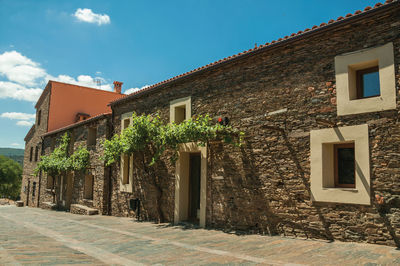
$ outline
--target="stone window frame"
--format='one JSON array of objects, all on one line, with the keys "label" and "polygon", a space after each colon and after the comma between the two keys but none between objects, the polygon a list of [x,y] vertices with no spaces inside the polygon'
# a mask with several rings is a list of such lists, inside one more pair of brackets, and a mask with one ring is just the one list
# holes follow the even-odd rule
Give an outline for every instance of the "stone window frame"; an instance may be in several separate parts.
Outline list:
[{"label": "stone window frame", "polygon": [[[310,135],[310,149],[311,155],[310,159],[311,169],[310,184],[311,182],[311,199],[315,202],[322,202],[350,204],[371,205],[370,186],[370,160],[369,147],[368,124],[354,126],[338,127],[315,130],[311,130]],[[344,143],[354,143],[356,165],[355,188],[349,188],[335,187],[334,180],[334,155],[333,148],[335,144],[341,144]]]},{"label": "stone window frame", "polygon": [[[384,45],[335,56],[335,63],[336,90],[337,94],[337,116],[365,113],[396,109],[396,90],[395,81],[394,60],[393,43],[391,42]],[[380,96],[357,99],[356,76],[357,71],[369,68],[377,65],[379,69],[380,91]]]},{"label": "stone window frame", "polygon": [[183,120],[186,120],[192,117],[191,106],[191,96],[186,97],[174,100],[170,102],[170,121],[171,123],[176,122],[177,115],[176,110],[178,108],[184,107],[185,109],[185,119]]},{"label": "stone window frame", "polygon": [[[120,191],[123,192],[130,192],[130,194],[133,190],[133,156],[127,156],[124,154],[121,155],[120,164]],[[132,118],[133,112],[129,112],[121,115],[121,133],[128,125],[132,124]],[[128,163],[128,173],[126,171],[126,163]],[[126,123],[126,121],[129,121],[129,124]],[[130,168],[131,171],[129,171]]]}]

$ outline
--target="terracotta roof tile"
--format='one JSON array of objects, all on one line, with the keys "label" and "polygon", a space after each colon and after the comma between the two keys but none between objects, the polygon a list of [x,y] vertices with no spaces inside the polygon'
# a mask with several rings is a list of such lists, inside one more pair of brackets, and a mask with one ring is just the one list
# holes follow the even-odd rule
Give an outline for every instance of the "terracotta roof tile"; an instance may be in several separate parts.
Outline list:
[{"label": "terracotta roof tile", "polygon": [[349,13],[344,17],[340,16],[335,20],[332,19],[327,22],[329,23],[321,23],[320,26],[314,25],[311,29],[307,28],[303,31],[299,31],[283,38],[279,38],[278,40],[274,40],[269,43],[267,41],[265,44],[239,53],[235,55],[224,58],[219,60],[197,68],[174,77],[157,83],[128,95],[122,99],[118,99],[110,103],[110,105],[123,101],[124,99],[128,99],[135,95],[139,94],[145,91],[153,89],[159,86],[170,82],[177,79],[199,71],[209,67],[224,63],[234,58],[248,54],[253,51],[259,50],[278,43],[283,42],[310,32],[315,31],[326,26],[330,24],[336,23],[353,17],[362,15],[367,12],[375,9],[380,8],[393,2],[400,2],[397,0],[387,0],[384,4],[377,2],[374,7],[368,6],[363,11],[359,10],[355,11],[353,14]]},{"label": "terracotta roof tile", "polygon": [[108,116],[112,114],[111,112],[107,112],[109,113],[105,113],[99,114],[95,116],[89,118],[85,120],[80,121],[55,130],[47,132],[41,136],[46,136],[51,135],[56,133],[61,132],[65,130],[79,126],[89,122],[91,122],[104,116]]}]

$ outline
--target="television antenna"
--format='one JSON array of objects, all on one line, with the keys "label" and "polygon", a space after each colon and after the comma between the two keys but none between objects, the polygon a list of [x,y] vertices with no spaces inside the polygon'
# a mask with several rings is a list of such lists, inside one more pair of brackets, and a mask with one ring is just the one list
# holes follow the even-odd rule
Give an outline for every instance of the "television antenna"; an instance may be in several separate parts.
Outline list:
[{"label": "television antenna", "polygon": [[95,79],[95,81],[99,89],[101,89],[101,79]]}]

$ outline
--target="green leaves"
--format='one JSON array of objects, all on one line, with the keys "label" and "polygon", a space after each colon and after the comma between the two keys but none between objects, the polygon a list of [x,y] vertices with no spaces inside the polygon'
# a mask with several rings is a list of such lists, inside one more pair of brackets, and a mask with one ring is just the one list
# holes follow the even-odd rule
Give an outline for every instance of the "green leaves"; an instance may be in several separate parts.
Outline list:
[{"label": "green leaves", "polygon": [[158,115],[154,116],[148,115],[137,115],[135,112],[132,117],[132,124],[119,135],[114,135],[111,140],[104,141],[104,154],[103,158],[108,166],[119,160],[121,153],[130,154],[137,152],[152,152],[152,159],[150,165],[154,164],[167,149],[173,150],[174,154],[171,159],[176,159],[180,144],[194,142],[204,147],[209,140],[222,140],[227,143],[240,146],[243,140],[244,133],[237,130],[229,126],[225,126],[218,124],[212,124],[212,120],[208,115],[200,116],[186,120],[179,124],[172,123],[170,124],[163,124]]},{"label": "green leaves", "polygon": [[8,198],[16,200],[19,197],[21,184],[22,174],[22,167],[18,163],[11,159],[7,157],[0,155],[0,198]]},{"label": "green leaves", "polygon": [[71,171],[71,170],[80,171],[85,169],[89,166],[90,155],[89,151],[85,148],[80,145],[70,157],[68,154],[68,150],[70,139],[68,133],[65,133],[61,139],[60,145],[54,149],[54,151],[49,155],[42,156],[40,161],[35,169],[35,173],[37,176],[40,171],[43,171],[51,175],[56,175],[62,172]]}]

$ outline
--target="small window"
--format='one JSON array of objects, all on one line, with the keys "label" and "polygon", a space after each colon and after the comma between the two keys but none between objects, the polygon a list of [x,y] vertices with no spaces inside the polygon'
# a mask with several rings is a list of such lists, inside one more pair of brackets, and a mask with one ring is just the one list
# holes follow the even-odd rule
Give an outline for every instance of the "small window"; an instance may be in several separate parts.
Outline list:
[{"label": "small window", "polygon": [[95,146],[96,144],[97,132],[97,128],[93,127],[92,127],[88,129],[88,134],[87,145],[90,146]]},{"label": "small window", "polygon": [[180,124],[182,122],[186,120],[186,107],[184,104],[183,106],[179,106],[175,107],[175,122],[176,124]]},{"label": "small window", "polygon": [[125,129],[129,127],[130,123],[130,119],[128,118],[129,119],[124,119],[123,122],[123,129]]},{"label": "small window", "polygon": [[373,97],[380,96],[380,89],[379,70],[378,66],[374,66],[376,67],[366,68],[368,69],[357,70],[356,74],[357,78],[356,82],[357,92],[357,98],[359,99]]},{"label": "small window", "polygon": [[129,184],[130,170],[131,172],[130,165],[130,156],[124,154],[122,160],[123,158],[123,167],[122,184],[124,185]]},{"label": "small window", "polygon": [[38,125],[40,125],[41,121],[41,110],[39,110],[38,113],[37,122],[38,120]]},{"label": "small window", "polygon": [[32,162],[33,156],[33,147],[31,147],[30,150],[30,160],[29,158],[30,162]]},{"label": "small window", "polygon": [[350,143],[346,144],[334,144],[334,158],[335,162],[334,164],[335,176],[335,187],[344,187],[355,188],[355,158],[354,143]]},{"label": "small window", "polygon": [[33,182],[32,191],[32,198],[36,197],[35,196],[36,186],[36,182]]},{"label": "small window", "polygon": [[174,123],[179,124],[186,120],[191,118],[191,97],[189,96],[190,97],[181,98],[170,102],[170,121],[171,123],[176,122]]},{"label": "small window", "polygon": [[36,146],[35,151],[35,162],[39,161],[38,160],[39,152],[39,148],[40,147]]},{"label": "small window", "polygon": [[93,191],[94,179],[93,175],[89,174],[85,176],[84,194],[84,198],[87,199],[92,200],[93,198]]}]

